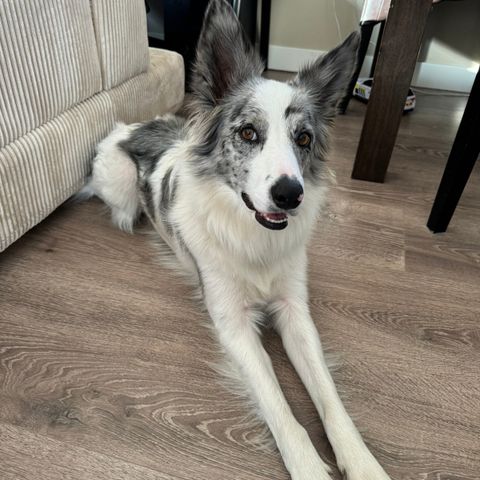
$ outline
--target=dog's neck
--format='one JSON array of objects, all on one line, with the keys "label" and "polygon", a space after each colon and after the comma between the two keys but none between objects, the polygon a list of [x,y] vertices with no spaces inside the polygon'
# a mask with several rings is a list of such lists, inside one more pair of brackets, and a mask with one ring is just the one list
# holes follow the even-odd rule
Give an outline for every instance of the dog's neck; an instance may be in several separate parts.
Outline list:
[{"label": "dog's neck", "polygon": [[[238,193],[217,179],[202,178],[186,172],[181,177],[178,197],[182,207],[177,210],[182,213],[182,225],[187,226],[182,233],[188,243],[195,244],[203,249],[203,255],[208,249],[218,255],[220,251],[225,259],[230,259],[236,263],[246,263],[251,267],[255,265],[262,269],[295,251],[305,249],[314,226],[326,192],[326,187],[307,184],[305,202],[300,208],[296,216],[289,217],[289,224],[285,230],[277,231],[268,230],[255,220],[254,213],[246,207]],[[183,165],[188,168],[188,164]]]}]

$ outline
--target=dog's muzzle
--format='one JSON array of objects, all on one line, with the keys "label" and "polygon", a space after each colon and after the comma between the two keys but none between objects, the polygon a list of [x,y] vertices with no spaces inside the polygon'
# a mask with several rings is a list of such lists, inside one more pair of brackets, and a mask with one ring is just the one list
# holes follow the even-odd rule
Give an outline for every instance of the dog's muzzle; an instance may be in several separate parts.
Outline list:
[{"label": "dog's muzzle", "polygon": [[249,209],[255,212],[255,218],[260,224],[266,228],[273,230],[280,230],[285,229],[288,225],[288,216],[286,213],[266,212],[261,212],[256,209],[253,204],[248,195],[243,191],[241,195],[244,202]]}]

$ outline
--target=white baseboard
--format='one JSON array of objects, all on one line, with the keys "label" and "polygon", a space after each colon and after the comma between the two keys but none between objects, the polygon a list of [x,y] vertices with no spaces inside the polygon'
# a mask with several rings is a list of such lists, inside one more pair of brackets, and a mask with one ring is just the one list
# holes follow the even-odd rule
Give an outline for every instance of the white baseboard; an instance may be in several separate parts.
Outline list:
[{"label": "white baseboard", "polygon": [[[472,87],[475,78],[476,72],[464,67],[460,67],[428,63],[424,62],[419,62],[416,67],[412,81],[412,86],[469,93]],[[303,65],[314,60],[325,52],[317,50],[302,49],[275,45],[270,45],[268,67],[270,69],[295,72]],[[372,56],[367,56],[362,69],[361,76],[367,76],[372,62]]]}]

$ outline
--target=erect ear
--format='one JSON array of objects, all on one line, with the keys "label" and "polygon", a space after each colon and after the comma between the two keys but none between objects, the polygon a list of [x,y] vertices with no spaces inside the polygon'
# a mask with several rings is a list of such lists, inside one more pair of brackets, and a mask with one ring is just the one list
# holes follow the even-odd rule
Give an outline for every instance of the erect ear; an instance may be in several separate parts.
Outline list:
[{"label": "erect ear", "polygon": [[196,101],[197,106],[201,109],[206,110],[210,109],[217,105],[232,88],[253,76],[260,75],[264,69],[263,63],[248,40],[231,6],[225,0],[211,0],[207,8],[202,29],[197,46],[196,56],[191,79],[191,89]]},{"label": "erect ear", "polygon": [[321,113],[327,117],[333,117],[336,113],[338,103],[344,96],[356,65],[360,36],[358,32],[352,32],[344,42],[323,56],[318,58],[313,64],[307,66],[300,70],[293,82],[293,84],[306,89],[311,96],[316,107]]}]

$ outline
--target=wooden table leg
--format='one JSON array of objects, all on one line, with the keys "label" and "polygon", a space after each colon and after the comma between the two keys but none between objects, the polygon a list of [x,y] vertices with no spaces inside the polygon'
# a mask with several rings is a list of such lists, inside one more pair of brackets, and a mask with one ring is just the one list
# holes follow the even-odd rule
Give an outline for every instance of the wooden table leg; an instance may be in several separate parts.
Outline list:
[{"label": "wooden table leg", "polygon": [[480,152],[480,70],[478,72],[455,139],[447,163],[430,215],[427,224],[428,228],[435,233],[445,232],[475,164]]},{"label": "wooden table leg", "polygon": [[359,145],[352,174],[352,178],[377,182],[383,182],[394,146],[405,102],[409,89],[429,12],[432,5],[432,0],[392,0],[389,14],[387,19],[376,66],[374,83],[368,105]]}]

